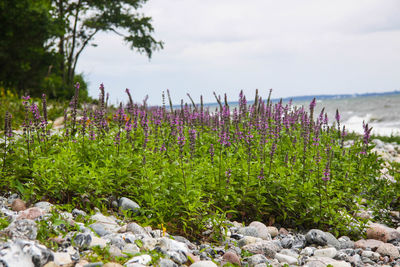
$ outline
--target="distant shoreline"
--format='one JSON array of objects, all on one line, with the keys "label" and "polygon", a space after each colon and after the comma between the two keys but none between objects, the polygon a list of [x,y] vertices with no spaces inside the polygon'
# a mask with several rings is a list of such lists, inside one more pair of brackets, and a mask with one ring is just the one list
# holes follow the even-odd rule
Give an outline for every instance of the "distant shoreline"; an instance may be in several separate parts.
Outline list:
[{"label": "distant shoreline", "polygon": [[[280,98],[272,98],[271,101],[273,102],[277,102],[281,100],[287,102],[291,100],[297,102],[307,101],[311,101],[314,97],[318,100],[339,99],[351,98],[358,97],[373,97],[377,96],[396,95],[400,95],[400,90],[393,90],[395,91],[382,92],[355,94],[333,94],[311,95],[295,96]],[[203,106],[208,107],[212,107],[220,105],[216,102],[207,102],[209,103],[204,103]],[[228,101],[229,106],[230,105],[237,105],[240,103],[237,101]],[[248,100],[247,104],[253,104],[255,100]],[[174,108],[179,108],[182,106],[178,105],[173,105]],[[196,103],[197,106],[200,103]]]}]

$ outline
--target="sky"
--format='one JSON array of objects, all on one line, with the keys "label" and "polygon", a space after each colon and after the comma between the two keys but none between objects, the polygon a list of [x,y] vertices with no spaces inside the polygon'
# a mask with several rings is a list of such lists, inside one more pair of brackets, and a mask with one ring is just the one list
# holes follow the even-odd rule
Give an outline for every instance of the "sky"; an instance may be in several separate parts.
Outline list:
[{"label": "sky", "polygon": [[304,95],[379,92],[400,90],[400,0],[246,0],[149,0],[139,12],[151,17],[155,29],[154,38],[164,41],[164,49],[154,52],[150,61],[145,55],[133,52],[121,38],[111,33],[99,33],[94,40],[98,47],[90,47],[85,50],[78,61],[77,72],[82,72],[89,82],[89,95],[97,98],[99,84],[103,83],[113,103],[127,100],[124,89],[129,87],[135,102],[140,102],[148,95],[148,103],[154,105],[162,104],[162,92],[169,88],[173,103],[188,102],[187,92],[197,103],[202,94],[205,102],[215,102],[213,91],[220,95],[227,94],[230,101],[236,101],[241,89],[252,100],[256,88],[265,99],[271,87],[275,98]]}]

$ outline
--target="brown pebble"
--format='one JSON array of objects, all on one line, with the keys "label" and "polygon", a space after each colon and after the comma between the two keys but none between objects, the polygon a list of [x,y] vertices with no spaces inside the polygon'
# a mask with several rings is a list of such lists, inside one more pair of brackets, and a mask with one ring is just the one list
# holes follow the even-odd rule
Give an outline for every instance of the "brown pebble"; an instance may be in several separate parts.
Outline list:
[{"label": "brown pebble", "polygon": [[223,260],[224,260],[233,264],[237,264],[237,265],[241,266],[241,262],[240,259],[236,253],[231,252],[233,251],[230,251],[226,252],[223,256]]},{"label": "brown pebble", "polygon": [[279,234],[286,235],[290,234],[289,233],[286,229],[282,227],[282,228],[279,229]]},{"label": "brown pebble", "polygon": [[26,205],[24,201],[20,199],[16,199],[12,202],[11,207],[13,211],[18,211],[16,212],[22,211],[26,209]]},{"label": "brown pebble", "polygon": [[200,261],[200,259],[196,256],[189,252],[186,252],[186,255],[188,259],[188,263],[194,263]]},{"label": "brown pebble", "polygon": [[34,207],[27,209],[20,212],[18,218],[16,219],[27,219],[34,220],[39,217],[45,214],[45,212],[39,208],[35,207]]}]

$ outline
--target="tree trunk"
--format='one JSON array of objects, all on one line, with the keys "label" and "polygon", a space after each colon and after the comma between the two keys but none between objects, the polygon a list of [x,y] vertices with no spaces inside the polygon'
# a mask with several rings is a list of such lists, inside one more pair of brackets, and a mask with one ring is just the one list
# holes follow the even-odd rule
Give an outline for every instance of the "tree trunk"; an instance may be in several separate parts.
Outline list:
[{"label": "tree trunk", "polygon": [[[65,40],[64,35],[63,35],[58,38],[60,38],[59,45],[59,53],[62,59],[60,65],[60,69],[62,74],[63,82],[64,83],[66,82],[65,71],[65,64],[64,60],[65,56],[64,46]],[[59,0],[58,3],[58,5],[59,19],[62,20],[64,16],[64,11],[63,0]]]}]

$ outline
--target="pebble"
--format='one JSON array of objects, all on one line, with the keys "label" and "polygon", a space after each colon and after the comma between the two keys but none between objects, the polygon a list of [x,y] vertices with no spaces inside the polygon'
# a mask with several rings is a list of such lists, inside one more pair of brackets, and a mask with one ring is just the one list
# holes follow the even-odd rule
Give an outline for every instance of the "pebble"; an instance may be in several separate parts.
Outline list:
[{"label": "pebble", "polygon": [[330,265],[333,267],[351,267],[351,264],[347,262],[343,261],[338,261],[331,258],[325,257],[317,257],[313,256],[315,257],[310,257],[307,262],[307,266],[310,267],[325,267],[329,265]]},{"label": "pebble", "polygon": [[275,243],[272,241],[267,241],[263,240],[263,241],[246,245],[247,246],[242,247],[242,249],[251,253],[256,254],[263,254],[267,257],[270,258],[274,258],[276,253],[280,250],[279,246]]},{"label": "pebble", "polygon": [[383,243],[377,248],[376,252],[384,256],[388,256],[394,259],[396,259],[400,257],[399,249],[395,246],[389,243]]},{"label": "pebble", "polygon": [[291,265],[296,264],[297,264],[297,259],[291,256],[286,255],[278,253],[275,254],[275,259],[276,259],[281,263],[287,263]]},{"label": "pebble", "polygon": [[45,212],[45,213],[49,213],[51,211],[54,206],[54,205],[46,201],[40,201],[42,202],[38,202],[33,205],[35,207],[39,208]]},{"label": "pebble", "polygon": [[250,236],[245,236],[238,241],[238,245],[240,248],[247,245],[254,243],[261,242],[262,240],[261,238]]},{"label": "pebble", "polygon": [[37,227],[36,223],[32,220],[26,219],[20,219],[22,220],[17,220],[13,222],[5,229],[5,233],[11,238],[14,239],[19,238],[24,239],[35,240],[37,235]]},{"label": "pebble", "polygon": [[250,267],[253,267],[257,265],[262,264],[268,263],[268,260],[264,255],[260,254],[256,254],[248,258],[247,261]]},{"label": "pebble", "polygon": [[22,211],[26,209],[26,205],[24,201],[18,198],[14,200],[13,199],[11,206],[11,207],[13,211],[18,211],[16,212]]},{"label": "pebble", "polygon": [[383,242],[378,240],[371,239],[367,239],[367,240],[362,239],[355,242],[354,245],[355,248],[359,248],[364,249],[364,250],[368,248],[372,250],[376,250]]},{"label": "pebble", "polygon": [[[87,214],[83,211],[75,209],[70,213],[66,212],[59,213],[69,224],[77,226],[78,231],[52,237],[51,240],[58,244],[58,249],[53,251],[37,243],[37,221],[48,219],[52,215],[48,213],[55,207],[50,203],[45,201],[36,203],[30,208],[19,211],[12,211],[10,205],[18,199],[16,195],[11,198],[0,197],[0,215],[10,220],[10,224],[3,231],[10,239],[0,243],[0,261],[4,266],[51,267],[69,266],[84,267],[102,266],[111,267],[122,267],[119,263],[88,262],[86,255],[92,251],[94,246],[107,249],[111,258],[125,259],[124,267],[141,267],[153,263],[154,258],[147,253],[151,251],[157,252],[160,257],[154,265],[163,267],[194,266],[214,267],[218,265],[232,264],[240,266],[259,267],[288,265],[293,266],[349,266],[400,266],[400,245],[397,230],[378,223],[370,223],[368,227],[367,239],[362,239],[355,242],[345,235],[337,239],[331,233],[316,229],[312,229],[306,232],[298,232],[270,226],[256,220],[246,226],[236,222],[227,222],[226,236],[223,242],[216,244],[192,242],[181,236],[171,236],[161,230],[141,226],[134,222],[126,224],[112,216],[106,216],[99,212],[87,218]],[[91,220],[90,226],[86,226],[82,223],[71,221],[79,216]],[[66,230],[65,226],[62,224],[57,226],[56,230]],[[392,218],[396,217],[398,213],[392,212]],[[214,231],[212,224],[209,230]],[[250,252],[255,255],[248,256]],[[141,244],[137,245],[139,239]]]},{"label": "pebble", "polygon": [[334,247],[330,247],[328,248],[318,249],[314,251],[314,256],[320,257],[324,257],[333,258],[336,256],[337,252],[337,251]]},{"label": "pebble", "polygon": [[130,199],[125,197],[121,197],[119,200],[118,205],[121,210],[127,210],[131,211],[135,213],[138,213],[141,207],[135,202],[134,201]]},{"label": "pebble", "polygon": [[368,237],[366,238],[379,240],[384,242],[387,243],[397,239],[400,239],[400,232],[396,231],[396,229],[391,228],[381,224],[375,223],[370,223],[368,227],[366,232],[367,236]]},{"label": "pebble", "polygon": [[[246,226],[248,227],[243,227],[239,229],[237,233],[242,235],[245,236],[250,236],[254,237],[261,238],[261,237],[257,228],[250,226]],[[271,240],[271,238],[268,239]]]},{"label": "pebble", "polygon": [[145,254],[145,255],[136,256],[132,258],[128,261],[127,261],[125,265],[128,265],[134,263],[138,263],[144,265],[145,265],[151,261],[152,259],[150,255]]},{"label": "pebble", "polygon": [[241,263],[240,259],[236,253],[229,251],[227,252],[223,255],[223,260],[224,260],[233,264],[241,265]]},{"label": "pebble", "polygon": [[59,266],[72,266],[73,262],[69,254],[65,252],[55,252],[54,255],[54,263],[58,265]]},{"label": "pebble", "polygon": [[214,263],[215,262],[209,261],[198,261],[198,262],[191,264],[190,267],[217,267],[219,266]]},{"label": "pebble", "polygon": [[[277,228],[273,227],[268,227],[264,224],[260,222],[256,221],[254,221],[249,224],[249,227],[253,227],[257,230],[258,234],[258,236],[255,236],[265,240],[271,240],[273,236],[274,237],[278,235],[278,231]],[[276,233],[275,231],[276,229]]]},{"label": "pebble", "polygon": [[313,229],[308,232],[307,233],[305,236],[306,239],[308,244],[314,244],[324,246],[326,245],[328,241],[325,232],[322,231],[317,229]]},{"label": "pebble", "polygon": [[164,259],[164,258],[160,260],[159,263],[159,267],[178,267],[178,265],[173,261],[169,259]]}]

